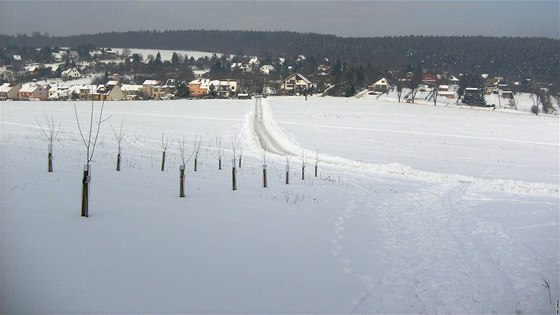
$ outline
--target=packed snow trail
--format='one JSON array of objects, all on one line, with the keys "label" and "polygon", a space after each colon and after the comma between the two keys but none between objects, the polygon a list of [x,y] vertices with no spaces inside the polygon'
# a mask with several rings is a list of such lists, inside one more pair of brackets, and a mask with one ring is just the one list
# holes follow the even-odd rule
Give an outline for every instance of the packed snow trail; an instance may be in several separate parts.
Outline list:
[{"label": "packed snow trail", "polygon": [[[398,163],[384,164],[377,164],[357,161],[346,158],[318,154],[320,163],[336,167],[358,169],[371,172],[380,176],[396,177],[432,183],[446,183],[451,186],[460,183],[468,183],[477,189],[487,191],[514,193],[521,193],[530,195],[549,196],[557,196],[559,192],[559,186],[554,184],[528,182],[519,180],[501,179],[488,179],[458,174],[450,174],[418,170]],[[305,148],[283,133],[282,129],[276,124],[273,118],[266,99],[257,98],[248,123],[254,136],[258,151],[265,149],[269,152],[280,155],[286,154],[296,156],[306,155],[306,160],[312,160],[316,157],[314,151]],[[558,146],[556,144],[544,143],[536,143],[542,145]]]}]

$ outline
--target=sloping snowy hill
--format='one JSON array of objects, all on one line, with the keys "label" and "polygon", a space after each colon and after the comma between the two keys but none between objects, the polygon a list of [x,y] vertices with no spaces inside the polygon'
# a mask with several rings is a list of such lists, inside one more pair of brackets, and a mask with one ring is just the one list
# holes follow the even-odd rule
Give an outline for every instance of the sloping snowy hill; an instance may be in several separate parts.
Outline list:
[{"label": "sloping snowy hill", "polygon": [[[203,101],[117,102],[105,103],[106,118],[92,168],[90,218],[80,217],[81,178],[85,155],[71,102],[1,102],[0,213],[0,313],[474,313],[552,313],[559,289],[558,118],[469,111],[428,106],[405,107],[370,100],[313,98],[306,102],[300,98],[270,98],[260,101],[207,100]],[[179,156],[177,140],[169,151],[165,172],[160,171],[162,133],[175,140],[185,138],[189,155],[197,135],[203,140],[197,173],[191,160],[187,163],[186,198],[179,198]],[[54,145],[54,173],[47,173],[47,144],[36,122],[43,120],[43,112],[61,122],[61,131]],[[278,152],[290,150],[290,185],[285,184],[285,156],[267,152],[268,188],[262,188],[263,130]],[[242,143],[242,167],[238,169],[238,190],[231,191],[231,140],[236,136]],[[109,122],[116,128],[124,115],[123,162],[120,173],[115,170],[117,144]],[[218,170],[217,137],[221,137],[225,151],[223,171]],[[79,118],[86,121],[90,103],[76,102]],[[319,176],[314,178],[315,151],[319,151]],[[301,152],[306,157],[305,180],[301,179]]]}]

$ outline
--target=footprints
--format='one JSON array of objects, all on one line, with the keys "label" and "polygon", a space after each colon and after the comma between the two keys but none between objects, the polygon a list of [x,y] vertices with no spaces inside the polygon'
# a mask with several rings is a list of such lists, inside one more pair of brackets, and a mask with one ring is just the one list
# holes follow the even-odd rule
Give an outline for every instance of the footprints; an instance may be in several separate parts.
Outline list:
[{"label": "footprints", "polygon": [[350,260],[341,256],[339,256],[344,248],[343,243],[346,237],[345,230],[345,224],[348,220],[352,218],[356,205],[354,200],[351,200],[348,205],[340,214],[333,224],[334,224],[334,230],[333,228],[334,236],[332,240],[331,239],[332,247],[330,253],[334,256],[338,258],[342,266],[342,271],[346,274],[350,274],[353,270],[352,265]]}]

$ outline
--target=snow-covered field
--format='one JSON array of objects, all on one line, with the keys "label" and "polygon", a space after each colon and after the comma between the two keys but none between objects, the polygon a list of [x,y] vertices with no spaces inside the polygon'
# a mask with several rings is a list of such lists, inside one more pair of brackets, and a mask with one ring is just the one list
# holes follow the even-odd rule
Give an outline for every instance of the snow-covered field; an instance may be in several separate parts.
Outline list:
[{"label": "snow-covered field", "polygon": [[[0,255],[0,313],[11,313],[501,313],[536,314],[554,312],[559,289],[560,248],[559,233],[559,162],[558,117],[438,106],[402,104],[368,98],[357,99],[277,97],[260,101],[220,100],[105,103],[105,117],[112,117],[102,127],[92,169],[89,218],[80,217],[81,178],[86,153],[75,122],[73,102],[4,102],[0,104]],[[185,137],[189,155],[196,135],[203,139],[198,171],[193,171],[192,159],[187,165],[186,198],[179,198],[179,156],[177,140]],[[61,122],[61,131],[54,145],[54,173],[47,173],[47,143],[36,121],[42,122],[43,112]],[[242,143],[242,167],[238,169],[238,190],[231,191],[231,139],[236,136]],[[120,172],[115,171],[117,144],[109,122],[117,129],[124,115],[123,163]],[[160,171],[162,133],[176,140],[168,155],[165,172]],[[220,136],[225,148],[225,170],[219,171],[215,139]],[[268,188],[262,188],[263,143],[267,143]],[[87,120],[90,102],[75,102],[82,124]],[[290,185],[284,184],[285,152],[290,152]],[[317,151],[319,155],[319,177],[312,176]],[[302,151],[306,159],[305,180],[301,179]]]}]

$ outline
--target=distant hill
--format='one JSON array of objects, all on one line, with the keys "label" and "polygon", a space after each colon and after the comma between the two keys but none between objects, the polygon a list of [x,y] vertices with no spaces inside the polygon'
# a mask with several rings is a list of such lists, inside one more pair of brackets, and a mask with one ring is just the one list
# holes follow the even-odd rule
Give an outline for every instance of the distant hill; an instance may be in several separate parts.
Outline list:
[{"label": "distant hill", "polygon": [[208,51],[220,53],[256,55],[262,57],[293,57],[301,54],[307,57],[336,59],[356,65],[373,65],[383,70],[401,69],[409,65],[420,66],[424,69],[462,73],[489,73],[493,75],[501,75],[514,79],[528,78],[550,82],[560,82],[560,41],[556,39],[544,38],[486,37],[480,36],[403,36],[360,38],[350,38],[308,33],[248,31],[185,30],[187,31],[139,31],[103,33],[61,37],[36,35],[32,36],[22,35],[14,36],[0,35],[0,47],[21,46],[41,47],[46,46],[75,46],[88,44],[101,47],[145,48]]}]

